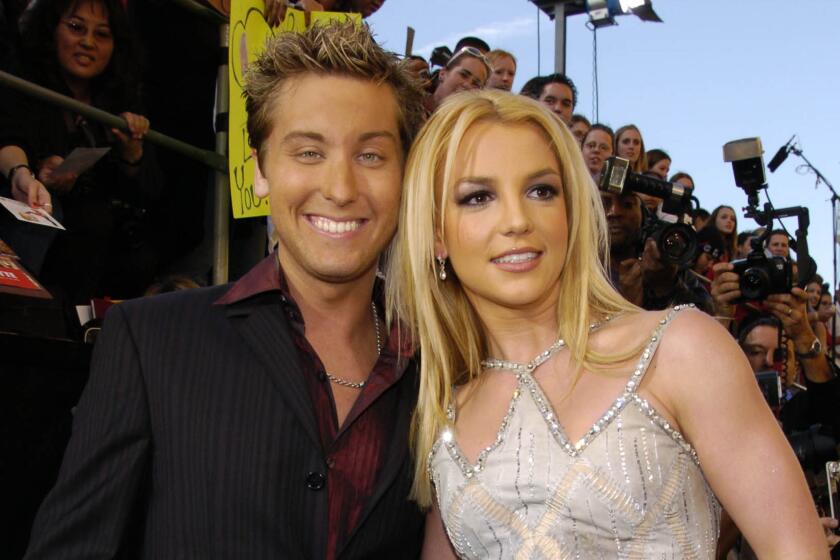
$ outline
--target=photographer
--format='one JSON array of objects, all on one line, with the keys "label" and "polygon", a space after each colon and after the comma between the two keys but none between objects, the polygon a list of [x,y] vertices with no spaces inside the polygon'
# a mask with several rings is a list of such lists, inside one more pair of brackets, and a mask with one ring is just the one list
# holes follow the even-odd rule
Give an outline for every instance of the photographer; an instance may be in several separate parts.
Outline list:
[{"label": "photographer", "polygon": [[[633,193],[616,194],[602,191],[601,196],[608,224],[610,247],[610,276],[615,286],[626,299],[647,310],[656,310],[675,305],[690,303],[710,314],[712,310],[711,301],[707,292],[688,268],[668,261],[662,257],[656,239],[651,235],[658,224],[658,219],[647,212],[638,196]],[[693,260],[702,257],[702,251],[698,251]]]},{"label": "photographer", "polygon": [[[790,341],[789,345],[801,368],[807,390],[800,406],[782,413],[783,423],[792,430],[818,423],[831,427],[836,438],[840,408],[835,405],[840,397],[840,382],[833,372],[824,347],[808,320],[807,303],[808,296],[804,290],[794,286],[789,293],[768,295],[763,302],[763,308],[779,323],[756,324],[752,321],[745,321],[740,330],[740,338],[753,368],[767,369],[773,362],[773,353],[778,346],[779,327]],[[729,322],[735,318],[734,300],[740,298],[739,276],[734,272],[732,263],[719,263],[714,266],[715,278],[711,285],[716,314]],[[786,381],[786,386],[793,382],[793,372],[789,366],[791,373]],[[752,341],[751,337],[760,337],[761,345]],[[764,350],[762,355],[758,349]]]},{"label": "photographer", "polygon": [[[802,289],[794,288],[791,294],[777,294],[768,297],[768,307],[772,312],[753,315],[743,322],[739,334],[739,343],[755,373],[773,370],[782,330],[788,335],[804,374],[806,390],[798,392],[788,399],[782,401],[779,417],[784,430],[804,467],[810,469],[813,462],[818,472],[826,459],[821,455],[826,451],[814,442],[814,434],[823,433],[834,437],[835,442],[838,435],[838,408],[836,404],[840,398],[840,380],[830,370],[828,357],[822,348],[813,355],[800,353],[804,341],[815,339],[805,315],[805,297]],[[723,553],[734,545],[738,535],[737,529],[725,513],[722,518],[718,558],[723,558]],[[829,517],[822,517],[821,521],[825,529],[828,547],[833,548],[840,540],[833,530],[837,528],[837,521]],[[742,543],[741,558],[750,558],[750,553]],[[794,359],[789,359],[787,368],[793,368]],[[734,273],[726,272],[720,276]]]}]

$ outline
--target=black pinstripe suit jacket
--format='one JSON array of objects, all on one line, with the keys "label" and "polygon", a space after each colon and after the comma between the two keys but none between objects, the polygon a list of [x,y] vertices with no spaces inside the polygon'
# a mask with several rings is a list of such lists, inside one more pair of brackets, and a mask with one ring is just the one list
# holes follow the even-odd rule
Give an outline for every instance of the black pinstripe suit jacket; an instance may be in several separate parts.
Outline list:
[{"label": "black pinstripe suit jacket", "polygon": [[[37,514],[26,558],[110,558],[114,557],[259,559],[323,558],[327,517],[327,489],[313,490],[307,484],[307,477],[326,468],[311,401],[298,368],[298,358],[285,316],[280,312],[279,293],[265,293],[230,305],[212,305],[228,289],[224,286],[176,293],[122,304],[111,309],[95,349],[90,379],[78,406],[71,437],[57,482]],[[373,497],[354,532],[340,551],[340,558],[404,558],[417,556],[422,538],[423,520],[415,505],[407,501],[412,469],[407,441],[409,419],[416,399],[416,370],[412,363],[399,382],[389,389],[400,404],[394,438]]]}]

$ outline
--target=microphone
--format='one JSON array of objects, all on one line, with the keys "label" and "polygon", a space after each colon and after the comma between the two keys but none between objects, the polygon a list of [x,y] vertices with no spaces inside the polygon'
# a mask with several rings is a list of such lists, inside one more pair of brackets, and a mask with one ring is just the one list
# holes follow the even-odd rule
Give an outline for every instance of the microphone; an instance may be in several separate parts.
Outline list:
[{"label": "microphone", "polygon": [[778,150],[769,163],[767,167],[772,173],[785,161],[788,156],[790,151],[790,147],[796,135],[793,135],[785,145]]}]

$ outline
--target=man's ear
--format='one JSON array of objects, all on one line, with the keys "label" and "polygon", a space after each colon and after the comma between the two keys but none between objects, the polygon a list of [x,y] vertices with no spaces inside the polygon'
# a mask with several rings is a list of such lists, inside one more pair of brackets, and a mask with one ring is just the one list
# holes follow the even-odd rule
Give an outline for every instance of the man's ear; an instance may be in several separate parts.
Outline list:
[{"label": "man's ear", "polygon": [[256,149],[252,149],[252,157],[255,163],[254,174],[254,191],[255,195],[261,198],[264,198],[268,196],[270,191],[269,186],[269,182],[262,172],[260,166],[258,154]]}]

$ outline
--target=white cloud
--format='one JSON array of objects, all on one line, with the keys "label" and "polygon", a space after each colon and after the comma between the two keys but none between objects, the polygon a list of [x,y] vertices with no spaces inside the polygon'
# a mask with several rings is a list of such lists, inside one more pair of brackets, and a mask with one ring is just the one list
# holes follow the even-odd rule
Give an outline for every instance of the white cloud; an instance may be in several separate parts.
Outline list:
[{"label": "white cloud", "polygon": [[485,40],[493,47],[496,42],[513,37],[522,36],[532,33],[537,21],[531,17],[521,17],[515,19],[485,24],[466,31],[454,33],[429,43],[413,51],[417,54],[428,57],[435,47],[443,45],[453,48],[456,42],[461,38],[467,36],[474,36]]}]

